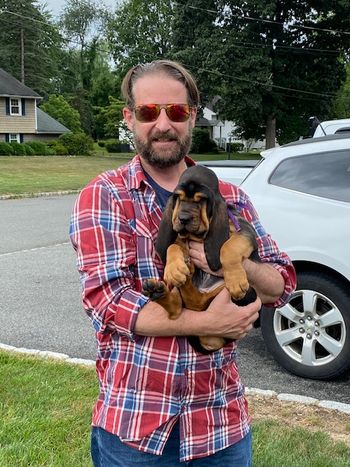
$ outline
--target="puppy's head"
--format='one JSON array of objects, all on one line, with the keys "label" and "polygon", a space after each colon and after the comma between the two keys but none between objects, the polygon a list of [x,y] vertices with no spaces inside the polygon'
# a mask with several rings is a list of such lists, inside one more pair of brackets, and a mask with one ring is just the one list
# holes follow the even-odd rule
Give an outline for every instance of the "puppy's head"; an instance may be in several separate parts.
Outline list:
[{"label": "puppy's head", "polygon": [[169,199],[163,216],[156,244],[156,249],[165,263],[167,247],[175,241],[177,235],[184,238],[188,237],[198,240],[203,240],[206,255],[209,266],[213,271],[217,270],[221,267],[220,258],[220,248],[229,236],[229,229],[226,204],[219,191],[219,184],[215,173],[206,167],[197,165],[189,168],[184,171],[173,194]]}]

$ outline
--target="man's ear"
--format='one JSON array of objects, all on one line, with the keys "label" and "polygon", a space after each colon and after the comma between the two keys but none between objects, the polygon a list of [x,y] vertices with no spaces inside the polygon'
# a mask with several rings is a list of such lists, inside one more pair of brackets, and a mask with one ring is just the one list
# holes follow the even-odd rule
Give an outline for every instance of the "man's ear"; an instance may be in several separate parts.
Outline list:
[{"label": "man's ear", "polygon": [[123,110],[123,116],[126,123],[130,131],[133,131],[133,111],[128,107],[124,107]]},{"label": "man's ear", "polygon": [[196,107],[191,109],[191,114],[190,118],[192,126],[193,129],[195,126],[196,119],[197,115],[197,109]]}]

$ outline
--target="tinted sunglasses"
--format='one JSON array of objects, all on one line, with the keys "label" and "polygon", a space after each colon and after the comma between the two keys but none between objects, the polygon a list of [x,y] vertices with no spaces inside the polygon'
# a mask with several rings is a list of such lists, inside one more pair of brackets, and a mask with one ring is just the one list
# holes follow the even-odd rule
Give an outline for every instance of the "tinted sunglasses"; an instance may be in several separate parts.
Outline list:
[{"label": "tinted sunglasses", "polygon": [[145,123],[152,122],[156,121],[160,115],[161,109],[165,109],[168,118],[173,122],[184,122],[188,120],[190,116],[191,107],[187,104],[181,104],[171,103],[162,105],[158,104],[144,104],[136,106],[134,110],[136,119],[141,122]]}]

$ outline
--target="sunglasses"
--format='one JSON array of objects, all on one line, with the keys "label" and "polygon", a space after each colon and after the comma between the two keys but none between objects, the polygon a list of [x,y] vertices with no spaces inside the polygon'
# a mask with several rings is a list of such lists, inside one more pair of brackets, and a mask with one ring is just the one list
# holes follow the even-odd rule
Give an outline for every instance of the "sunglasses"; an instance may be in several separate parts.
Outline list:
[{"label": "sunglasses", "polygon": [[165,109],[167,117],[173,122],[184,122],[188,120],[190,116],[191,107],[187,104],[181,104],[172,103],[163,105],[157,104],[144,104],[136,106],[134,110],[136,119],[140,122],[147,123],[156,121],[160,115],[161,109]]}]

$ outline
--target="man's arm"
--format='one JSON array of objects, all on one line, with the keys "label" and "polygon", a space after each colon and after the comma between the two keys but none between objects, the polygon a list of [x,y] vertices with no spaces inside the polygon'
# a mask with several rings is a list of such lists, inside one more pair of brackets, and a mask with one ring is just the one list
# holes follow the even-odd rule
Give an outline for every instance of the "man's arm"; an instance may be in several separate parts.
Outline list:
[{"label": "man's arm", "polygon": [[246,306],[240,307],[232,303],[230,295],[227,289],[223,289],[211,303],[206,311],[201,312],[184,309],[178,318],[174,320],[170,320],[167,313],[163,307],[156,303],[152,302],[147,303],[140,311],[137,318],[134,330],[136,334],[147,336],[190,336],[188,335],[224,337],[231,339],[239,339],[245,336],[249,332],[258,316],[261,305],[260,299]]},{"label": "man's arm", "polygon": [[271,265],[267,263],[257,263],[246,258],[243,262],[243,266],[246,272],[249,283],[255,289],[263,304],[272,303],[276,302],[282,296],[285,286],[285,282],[280,272]]}]

